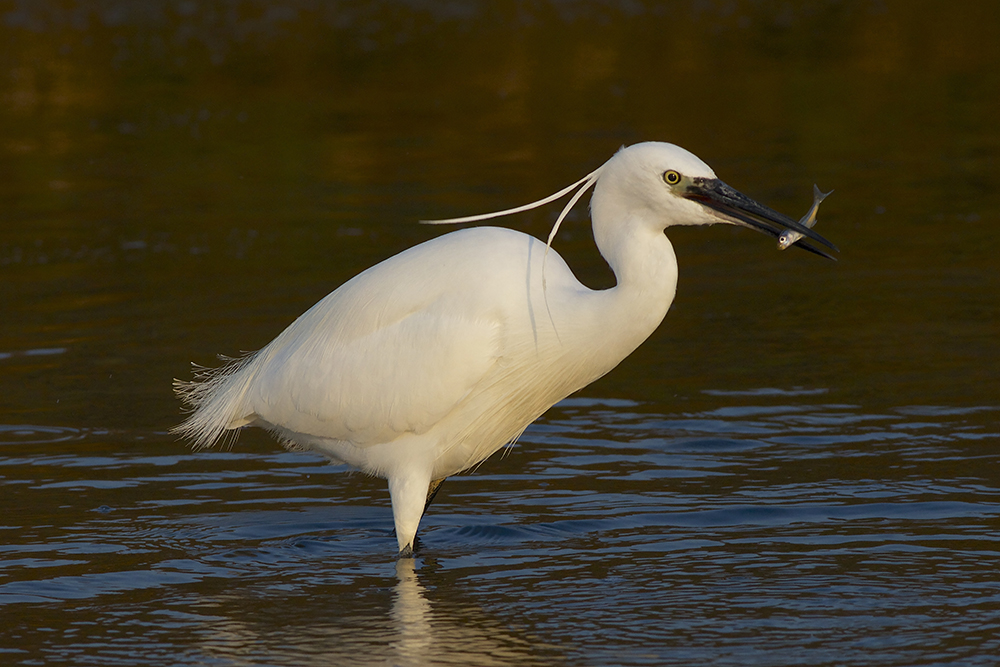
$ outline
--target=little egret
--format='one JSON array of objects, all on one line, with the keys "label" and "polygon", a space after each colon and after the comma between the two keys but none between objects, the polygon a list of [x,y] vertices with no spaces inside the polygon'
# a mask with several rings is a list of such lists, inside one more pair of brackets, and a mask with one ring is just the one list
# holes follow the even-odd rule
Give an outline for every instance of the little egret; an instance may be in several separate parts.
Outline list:
[{"label": "little egret", "polygon": [[[521,212],[575,193],[557,219],[547,243],[510,229],[480,226],[451,232],[406,250],[355,276],[304,313],[262,350],[214,369],[197,368],[193,382],[175,381],[175,390],[192,412],[174,431],[200,447],[213,445],[228,431],[254,425],[269,430],[288,448],[309,450],[388,481],[400,557],[411,556],[420,519],[444,479],[474,467],[520,434],[551,406],[612,370],[656,329],[674,299],[678,271],[674,251],[663,231],[669,226],[726,223],[746,226],[776,237],[788,229],[833,250],[837,249],[811,229],[743,195],[718,179],[712,169],[689,151],[667,143],[647,142],[621,149],[611,159],[577,183],[538,202],[500,212],[437,222],[468,222]],[[593,291],[579,282],[563,259],[548,247],[570,208],[592,185],[591,214],[595,244],[617,277],[614,288]],[[830,258],[830,254],[802,240],[797,246]]]}]

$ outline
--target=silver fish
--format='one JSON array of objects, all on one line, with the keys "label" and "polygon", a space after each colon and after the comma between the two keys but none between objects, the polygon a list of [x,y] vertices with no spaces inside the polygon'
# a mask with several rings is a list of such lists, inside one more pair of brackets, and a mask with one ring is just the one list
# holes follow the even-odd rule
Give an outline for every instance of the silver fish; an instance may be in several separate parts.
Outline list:
[{"label": "silver fish", "polygon": [[[798,223],[808,228],[812,228],[817,223],[817,215],[819,206],[822,201],[834,191],[822,193],[814,183],[814,198],[812,206],[806,215]],[[778,238],[778,248],[784,251],[803,237],[801,233],[791,230],[785,230]]]}]

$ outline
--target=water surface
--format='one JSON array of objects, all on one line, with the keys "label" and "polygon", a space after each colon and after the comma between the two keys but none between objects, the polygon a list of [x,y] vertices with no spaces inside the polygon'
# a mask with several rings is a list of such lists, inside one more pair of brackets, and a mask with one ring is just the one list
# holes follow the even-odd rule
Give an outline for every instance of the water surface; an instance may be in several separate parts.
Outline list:
[{"label": "water surface", "polygon": [[6,521],[0,605],[7,616],[10,657],[61,661],[88,654],[105,664],[221,661],[225,664],[426,664],[431,662],[493,664],[661,664],[665,662],[895,664],[956,661],[989,664],[1000,649],[996,628],[1000,586],[991,567],[1000,555],[996,407],[968,410],[915,405],[875,415],[807,393],[771,391],[727,396],[729,407],[665,415],[636,402],[567,399],[504,456],[491,461],[475,475],[450,479],[424,521],[420,554],[413,562],[393,562],[392,514],[379,481],[342,474],[314,456],[283,452],[252,436],[235,452],[190,454],[160,434],[119,434],[26,427],[4,430],[0,470],[19,513]]},{"label": "water surface", "polygon": [[[1000,51],[994,38],[1000,15],[989,3],[460,3],[112,3],[0,3],[0,502],[0,650],[4,664],[544,664],[987,665],[1000,653],[1000,467],[1000,285],[998,281]],[[700,155],[732,186],[796,217],[809,207],[813,183],[836,192],[823,204],[818,229],[841,247],[838,263],[775,248],[773,240],[731,228],[669,230],[681,264],[677,299],[660,330],[616,371],[550,411],[509,450],[445,485],[423,525],[418,558],[397,564],[385,483],[282,450],[263,433],[245,432],[233,449],[193,452],[167,433],[182,417],[170,379],[190,376],[189,364],[259,348],[328,291],[378,260],[445,231],[415,220],[497,210],[537,199],[585,175],[623,144],[649,139],[673,141]],[[609,286],[613,280],[593,246],[582,204],[565,223],[555,246],[588,286]],[[556,207],[504,222],[539,237],[548,233]]]}]

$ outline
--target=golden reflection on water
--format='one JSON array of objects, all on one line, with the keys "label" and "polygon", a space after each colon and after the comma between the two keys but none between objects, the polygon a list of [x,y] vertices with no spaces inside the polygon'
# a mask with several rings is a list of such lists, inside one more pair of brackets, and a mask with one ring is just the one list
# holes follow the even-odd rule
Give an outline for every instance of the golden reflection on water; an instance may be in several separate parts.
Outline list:
[{"label": "golden reflection on water", "polygon": [[[5,10],[0,51],[0,269],[10,289],[0,330],[0,351],[69,346],[67,376],[109,374],[93,365],[107,345],[132,346],[125,368],[112,370],[105,401],[81,414],[59,403],[60,421],[104,427],[141,386],[154,422],[166,426],[177,419],[176,403],[154,379],[183,375],[186,362],[258,348],[323,295],[367,266],[439,232],[415,221],[503,208],[536,199],[588,173],[622,144],[649,139],[676,141],[707,160],[727,182],[796,217],[807,208],[813,182],[837,192],[824,207],[821,229],[844,250],[836,265],[786,253],[731,230],[671,230],[682,270],[677,301],[659,333],[603,385],[605,394],[668,399],[682,386],[703,389],[702,371],[713,371],[712,388],[740,388],[749,376],[760,386],[840,387],[848,400],[908,402],[893,393],[905,385],[928,401],[974,403],[1000,364],[994,341],[1000,308],[994,259],[999,252],[996,109],[1000,107],[1000,48],[990,36],[1000,12],[992,3],[789,3],[779,8],[751,3],[470,4],[463,9],[428,3],[325,6],[291,2],[265,12],[248,2],[225,6],[114,2],[72,7],[34,2]],[[584,228],[582,208],[564,226],[556,246],[588,285],[608,285],[609,275]],[[507,221],[535,235],[545,235],[554,210]],[[38,384],[14,401],[22,411],[38,410]],[[793,330],[796,346],[779,340]]]}]

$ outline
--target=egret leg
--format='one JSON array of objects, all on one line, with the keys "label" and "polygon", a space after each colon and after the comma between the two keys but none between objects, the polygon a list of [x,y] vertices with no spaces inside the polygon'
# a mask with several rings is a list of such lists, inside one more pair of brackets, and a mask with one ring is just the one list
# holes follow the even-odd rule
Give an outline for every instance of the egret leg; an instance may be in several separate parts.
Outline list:
[{"label": "egret leg", "polygon": [[425,513],[436,496],[441,486],[448,477],[444,477],[436,480],[432,480],[429,486],[423,511]]},{"label": "egret leg", "polygon": [[406,474],[393,476],[389,480],[389,488],[393,511],[396,535],[398,544],[400,557],[408,557],[412,556],[415,537],[427,498],[428,492],[431,482],[429,473],[413,470],[409,470]]},{"label": "egret leg", "polygon": [[[402,480],[394,484],[390,481],[390,492],[393,502],[394,517],[396,524],[395,532],[398,538],[401,530],[401,523],[412,522],[412,500],[406,499],[414,485]],[[423,507],[420,516],[416,518],[417,524],[437,494],[446,477],[431,481],[428,485]],[[412,539],[404,544],[403,539],[397,539],[400,545],[398,558],[409,558],[413,556],[418,540],[416,533],[417,525],[413,525]]]}]

